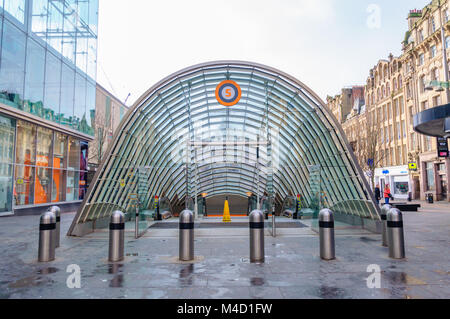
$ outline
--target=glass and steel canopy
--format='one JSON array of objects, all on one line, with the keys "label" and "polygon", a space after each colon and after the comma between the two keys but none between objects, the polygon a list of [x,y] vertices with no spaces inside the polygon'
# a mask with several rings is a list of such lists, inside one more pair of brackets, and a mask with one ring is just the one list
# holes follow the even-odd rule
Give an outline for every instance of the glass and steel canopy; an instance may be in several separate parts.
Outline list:
[{"label": "glass and steel canopy", "polygon": [[[147,205],[155,195],[169,198],[174,205],[182,203],[187,197],[196,197],[203,193],[210,197],[227,194],[247,197],[249,192],[260,196],[271,196],[280,204],[288,196],[300,193],[306,205],[312,204],[317,197],[322,207],[333,207],[341,213],[379,220],[378,209],[373,201],[373,196],[352,153],[340,126],[317,95],[296,79],[276,69],[255,63],[236,61],[219,61],[201,64],[184,69],[162,80],[146,92],[129,111],[117,131],[101,166],[96,174],[86,197],[69,231],[69,235],[78,235],[77,226],[108,217],[115,208],[127,211],[132,203],[130,194],[139,194],[141,205]],[[224,80],[233,80],[241,87],[242,96],[238,104],[230,107],[219,104],[215,94],[216,87]],[[312,171],[318,172],[319,187],[312,187]]]}]

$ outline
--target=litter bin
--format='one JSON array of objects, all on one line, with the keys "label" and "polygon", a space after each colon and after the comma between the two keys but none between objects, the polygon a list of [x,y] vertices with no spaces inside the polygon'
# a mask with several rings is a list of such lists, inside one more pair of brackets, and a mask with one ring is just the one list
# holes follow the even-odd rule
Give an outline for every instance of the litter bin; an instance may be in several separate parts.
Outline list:
[{"label": "litter bin", "polygon": [[427,199],[428,203],[432,204],[434,201],[433,195],[432,193],[428,193],[427,195]]}]

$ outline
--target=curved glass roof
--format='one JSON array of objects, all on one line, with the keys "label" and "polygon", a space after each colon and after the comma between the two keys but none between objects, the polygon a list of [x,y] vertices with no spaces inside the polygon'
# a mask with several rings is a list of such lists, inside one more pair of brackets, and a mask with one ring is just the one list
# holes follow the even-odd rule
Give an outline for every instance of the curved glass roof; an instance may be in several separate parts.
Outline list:
[{"label": "curved glass roof", "polygon": [[[378,210],[374,204],[372,194],[357,163],[340,126],[317,95],[296,79],[273,68],[254,63],[237,61],[218,61],[193,66],[180,71],[164,79],[147,91],[127,114],[116,133],[105,158],[74,221],[69,234],[73,231],[75,225],[106,217],[115,209],[128,210],[131,204],[130,194],[139,194],[140,203],[149,203],[154,195],[167,197],[175,204],[180,204],[186,197],[206,193],[208,197],[226,194],[244,196],[248,193],[273,196],[280,204],[287,196],[298,194],[303,196],[305,203],[311,202],[319,194],[324,207],[334,207],[344,213],[379,219]],[[229,107],[221,105],[216,99],[215,92],[217,85],[224,80],[233,80],[241,86],[242,96],[237,105]],[[310,173],[319,168],[319,180]]]}]

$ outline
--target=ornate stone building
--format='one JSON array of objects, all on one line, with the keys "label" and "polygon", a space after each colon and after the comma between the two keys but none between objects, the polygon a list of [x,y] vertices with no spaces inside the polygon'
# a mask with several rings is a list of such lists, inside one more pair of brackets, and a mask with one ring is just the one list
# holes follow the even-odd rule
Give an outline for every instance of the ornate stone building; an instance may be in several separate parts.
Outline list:
[{"label": "ornate stone building", "polygon": [[[395,198],[403,199],[411,198],[425,200],[427,194],[432,192],[435,200],[450,200],[450,195],[447,183],[450,172],[450,159],[438,157],[436,138],[420,135],[413,130],[414,115],[426,109],[449,103],[449,67],[450,60],[446,51],[450,44],[450,29],[448,0],[434,0],[422,10],[411,10],[408,16],[408,27],[403,44],[401,57],[389,56],[387,60],[381,60],[370,70],[365,89],[365,112],[355,113],[350,116],[346,114],[347,106],[342,101],[342,95],[327,99],[329,107],[338,119],[342,118],[341,123],[352,146],[357,145],[361,148],[376,136],[377,140],[374,158],[363,158],[359,160],[364,168],[365,161],[373,160],[376,167],[374,181],[382,187],[388,183]],[[369,128],[364,128],[364,123],[368,123],[377,133],[362,134],[363,131],[370,132]],[[358,157],[362,151],[354,147]]]}]

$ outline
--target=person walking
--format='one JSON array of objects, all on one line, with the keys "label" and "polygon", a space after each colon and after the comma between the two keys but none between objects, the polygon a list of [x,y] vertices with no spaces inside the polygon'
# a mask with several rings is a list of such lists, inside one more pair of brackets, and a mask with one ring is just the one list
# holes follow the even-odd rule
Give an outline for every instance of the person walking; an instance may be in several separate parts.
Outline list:
[{"label": "person walking", "polygon": [[375,199],[378,206],[379,204],[379,202],[381,198],[381,193],[380,186],[381,185],[377,184],[374,191]]},{"label": "person walking", "polygon": [[389,185],[390,184],[386,184],[385,188],[384,193],[385,204],[389,204],[390,197],[392,196],[391,193]]}]

